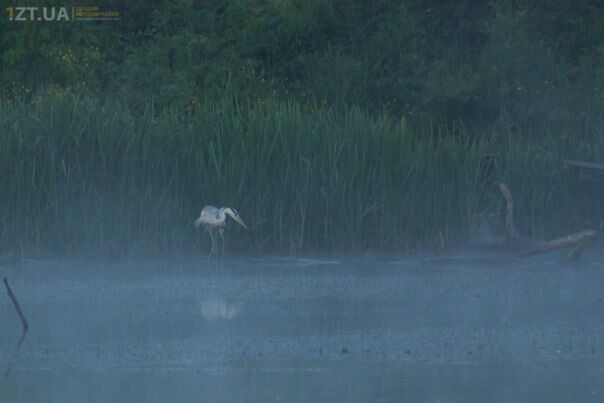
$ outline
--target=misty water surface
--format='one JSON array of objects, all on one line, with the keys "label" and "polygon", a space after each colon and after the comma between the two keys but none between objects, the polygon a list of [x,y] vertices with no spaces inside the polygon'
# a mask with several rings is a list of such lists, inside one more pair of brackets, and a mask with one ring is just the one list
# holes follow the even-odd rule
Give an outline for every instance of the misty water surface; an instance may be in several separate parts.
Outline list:
[{"label": "misty water surface", "polygon": [[0,380],[0,400],[14,402],[47,401],[299,401],[303,400],[364,401],[420,400],[424,401],[539,400],[599,400],[604,398],[604,301],[604,254],[594,247],[577,263],[569,264],[561,251],[522,261],[499,253],[475,252],[414,258],[380,255],[299,259],[286,258],[233,260],[208,264],[204,261],[133,261],[125,263],[97,263],[54,261],[24,261],[0,268],[2,276],[8,277],[31,326],[19,355],[13,356],[21,325],[11,302],[4,294],[0,301],[0,358],[4,370],[10,361],[10,375]]}]

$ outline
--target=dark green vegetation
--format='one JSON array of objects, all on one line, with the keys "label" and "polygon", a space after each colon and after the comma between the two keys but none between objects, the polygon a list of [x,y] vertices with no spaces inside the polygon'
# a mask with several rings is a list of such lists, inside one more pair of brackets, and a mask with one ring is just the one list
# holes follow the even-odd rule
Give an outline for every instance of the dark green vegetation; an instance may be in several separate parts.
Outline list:
[{"label": "dark green vegetation", "polygon": [[157,1],[138,6],[106,1],[101,8],[121,11],[120,22],[23,23],[0,21],[0,175],[0,249],[5,252],[104,255],[192,254],[201,250],[192,223],[205,203],[235,206],[252,229],[248,233],[230,226],[231,251],[269,253],[364,249],[401,249],[447,244],[466,238],[475,213],[496,207],[498,197],[489,185],[495,176],[508,184],[516,199],[518,227],[525,233],[550,236],[582,228],[603,218],[601,193],[584,199],[560,162],[564,157],[604,162],[604,45],[603,8],[596,2],[496,2],[486,5],[429,1],[378,2],[284,1],[256,2],[230,1]]}]

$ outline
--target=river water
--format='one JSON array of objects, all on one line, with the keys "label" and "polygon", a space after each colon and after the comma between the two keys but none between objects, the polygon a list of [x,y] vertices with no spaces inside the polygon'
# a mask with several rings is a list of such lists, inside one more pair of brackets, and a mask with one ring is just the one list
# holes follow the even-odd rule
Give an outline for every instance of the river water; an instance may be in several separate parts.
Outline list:
[{"label": "river water", "polygon": [[132,261],[117,263],[27,260],[0,267],[0,276],[7,277],[31,326],[19,352],[14,353],[21,331],[20,319],[6,293],[0,293],[0,402],[126,401],[164,402],[171,401],[444,401],[604,401],[604,252],[597,246],[586,251],[579,262],[567,263],[563,250],[523,260],[487,251],[466,251],[439,256],[405,257],[371,255],[348,257],[240,259],[213,263],[202,261]]}]

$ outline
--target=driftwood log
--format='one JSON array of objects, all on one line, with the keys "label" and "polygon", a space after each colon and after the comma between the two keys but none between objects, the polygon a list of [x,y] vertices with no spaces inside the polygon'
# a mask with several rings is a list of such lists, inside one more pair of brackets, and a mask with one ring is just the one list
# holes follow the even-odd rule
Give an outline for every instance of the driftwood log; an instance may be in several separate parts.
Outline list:
[{"label": "driftwood log", "polygon": [[517,256],[522,257],[529,257],[541,253],[570,246],[574,246],[574,249],[570,252],[568,256],[570,260],[575,260],[579,258],[583,250],[591,239],[593,239],[598,233],[598,231],[592,230],[585,230],[541,244],[535,247],[518,253]]},{"label": "driftwood log", "polygon": [[[580,256],[583,251],[591,238],[590,236],[585,235],[577,242],[575,246],[571,251],[568,256],[569,261],[570,260],[577,260]],[[597,235],[597,231],[594,235],[594,236]]]},{"label": "driftwood log", "polygon": [[[581,255],[583,251],[590,241],[598,235],[599,231],[591,230],[587,229],[573,234],[544,243],[517,253],[516,256],[526,258],[541,253],[557,249],[568,247],[573,247],[568,256],[569,260],[577,260]],[[521,240],[524,238],[515,228],[513,217],[513,209],[514,205],[512,195],[508,188],[503,182],[495,181],[497,187],[503,198],[503,203],[500,216],[508,236],[508,241]],[[604,230],[604,221],[600,225],[600,231]]]}]

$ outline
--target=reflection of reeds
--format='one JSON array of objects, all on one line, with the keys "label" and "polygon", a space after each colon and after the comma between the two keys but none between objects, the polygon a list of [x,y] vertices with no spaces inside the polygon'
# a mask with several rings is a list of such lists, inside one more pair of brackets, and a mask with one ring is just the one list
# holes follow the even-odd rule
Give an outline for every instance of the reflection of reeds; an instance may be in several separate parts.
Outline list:
[{"label": "reflection of reeds", "polygon": [[251,232],[229,231],[234,249],[269,253],[367,248],[400,249],[429,244],[446,244],[467,233],[469,220],[489,202],[497,204],[484,171],[484,155],[492,156],[489,165],[492,175],[509,185],[517,204],[516,219],[524,233],[562,233],[584,224],[575,200],[561,163],[563,157],[600,161],[604,158],[603,131],[594,127],[592,139],[575,139],[545,130],[538,140],[519,133],[497,132],[482,136],[469,135],[463,126],[442,121],[425,122],[421,127],[385,115],[371,115],[354,108],[339,112],[322,106],[306,107],[294,102],[248,104],[230,100],[201,102],[190,114],[177,110],[154,111],[152,106],[137,116],[116,103],[66,96],[13,105],[0,104],[0,220],[0,249],[22,252],[32,250],[100,256],[142,254],[187,254],[199,251],[192,221],[203,204],[235,205],[251,227]]}]

